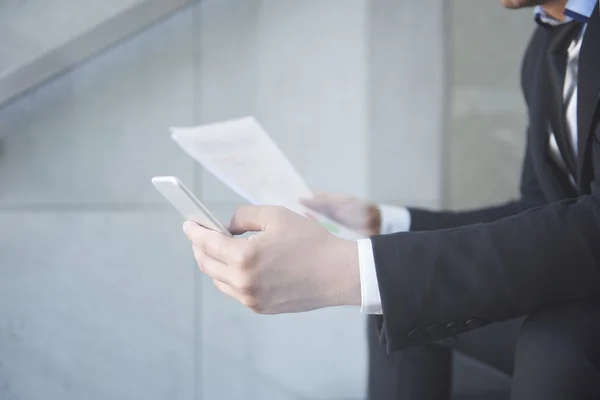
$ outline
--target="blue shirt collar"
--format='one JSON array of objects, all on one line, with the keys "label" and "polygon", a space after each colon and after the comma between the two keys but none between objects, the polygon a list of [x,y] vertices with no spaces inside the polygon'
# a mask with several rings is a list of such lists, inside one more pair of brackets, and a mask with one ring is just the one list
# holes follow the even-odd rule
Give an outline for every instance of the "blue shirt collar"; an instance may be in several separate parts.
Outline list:
[{"label": "blue shirt collar", "polygon": [[566,6],[565,15],[568,17],[583,23],[587,23],[595,7],[598,0],[569,0]]},{"label": "blue shirt collar", "polygon": [[542,6],[539,5],[534,8],[534,14],[535,20],[539,25],[548,26],[556,26],[572,21],[572,17],[566,16],[565,20],[561,21],[553,17],[546,12]]}]

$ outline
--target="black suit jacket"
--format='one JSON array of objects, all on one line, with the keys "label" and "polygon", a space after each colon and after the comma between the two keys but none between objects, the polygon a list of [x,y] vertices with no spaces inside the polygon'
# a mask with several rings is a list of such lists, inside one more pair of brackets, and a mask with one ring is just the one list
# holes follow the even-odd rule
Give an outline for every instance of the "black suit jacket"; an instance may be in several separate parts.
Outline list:
[{"label": "black suit jacket", "polygon": [[538,28],[527,49],[522,72],[522,83],[529,114],[527,146],[522,176],[522,199],[502,206],[463,213],[445,213],[411,210],[413,232],[376,236],[372,240],[383,311],[381,334],[390,352],[428,341],[435,341],[489,324],[526,315],[537,309],[564,302],[600,296],[600,116],[598,111],[600,88],[600,21],[597,5],[584,36],[580,57],[578,84],[578,132],[577,189],[570,184],[567,175],[550,159],[548,126],[554,116],[547,102],[552,95],[551,73],[547,57],[553,57],[552,48],[558,29]]}]

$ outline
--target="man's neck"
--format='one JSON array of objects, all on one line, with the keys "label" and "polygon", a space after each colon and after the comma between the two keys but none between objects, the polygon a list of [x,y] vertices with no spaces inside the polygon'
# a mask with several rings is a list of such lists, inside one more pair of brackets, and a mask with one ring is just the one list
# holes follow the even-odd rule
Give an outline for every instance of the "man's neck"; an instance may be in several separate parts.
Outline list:
[{"label": "man's neck", "polygon": [[542,6],[546,13],[555,19],[559,21],[564,21],[565,17],[564,12],[567,4],[567,0],[554,0],[556,1],[551,1],[543,5]]}]

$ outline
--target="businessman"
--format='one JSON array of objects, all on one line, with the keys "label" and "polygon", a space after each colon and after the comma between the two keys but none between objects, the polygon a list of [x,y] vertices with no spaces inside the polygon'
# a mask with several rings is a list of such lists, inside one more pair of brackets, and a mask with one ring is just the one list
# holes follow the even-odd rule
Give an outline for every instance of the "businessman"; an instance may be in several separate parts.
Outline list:
[{"label": "businessman", "polygon": [[[595,1],[569,1],[566,15],[579,21],[555,26],[547,14],[545,27],[537,30],[527,52],[523,70],[523,85],[529,112],[529,128],[522,189],[527,204],[515,202],[492,209],[463,213],[432,214],[425,211],[410,210],[411,228],[424,230],[376,236],[356,243],[336,238],[313,222],[279,207],[243,207],[235,213],[229,228],[235,233],[258,232],[249,238],[230,238],[189,223],[184,226],[201,269],[214,279],[216,287],[256,311],[265,314],[300,312],[323,307],[357,305],[372,313],[382,313],[378,330],[390,353],[425,344],[442,341],[462,333],[476,330],[497,322],[527,316],[519,335],[514,365],[512,395],[513,399],[543,399],[600,398],[600,301],[600,229],[600,116],[597,111],[600,88],[600,15]],[[507,6],[517,7],[527,2],[504,0]]]},{"label": "businessman", "polygon": [[[448,399],[451,393],[452,361],[452,350],[457,350],[511,375],[513,371],[515,351],[523,318],[497,324],[438,342],[425,344],[388,355],[384,346],[380,345],[377,327],[379,316],[372,315],[368,324],[369,363],[368,400],[379,400],[413,398],[426,399]],[[534,34],[527,51],[522,73],[523,89],[529,101],[547,108],[547,113],[555,113],[560,117],[555,122],[549,144],[550,155],[554,157],[553,162],[558,169],[556,177],[564,180],[574,176],[563,161],[561,150],[568,150],[565,155],[571,163],[573,152],[565,139],[574,138],[568,125],[569,115],[575,108],[573,96],[567,94],[575,78],[577,59],[581,41],[572,39],[581,32],[582,26],[565,17],[564,13],[567,0],[555,0],[536,7],[534,15],[540,31],[555,30],[551,35],[562,35],[561,30],[565,30],[565,38],[550,50],[551,41],[542,42],[539,37],[548,33]],[[310,207],[368,236],[406,231],[423,231],[468,225],[475,222],[492,221],[549,203],[551,197],[546,195],[535,178],[532,161],[528,151],[522,168],[521,197],[517,200],[498,207],[491,207],[471,212],[450,213],[372,204],[351,197],[327,194],[320,194],[304,203]],[[556,80],[549,74],[533,83],[528,74],[535,73],[531,59],[547,54],[551,50],[555,55],[554,61],[555,71],[564,73],[566,79]],[[365,288],[374,287],[363,280],[361,284],[363,312],[380,312],[377,286],[373,293],[365,292]],[[562,186],[555,195],[555,199],[565,199],[576,196],[573,185],[564,181]],[[549,85],[556,89],[553,97],[545,98],[536,94],[536,85]],[[515,4],[504,4],[513,8],[531,5],[525,3]],[[579,25],[571,27],[559,27],[564,24]],[[546,130],[541,134],[546,135],[551,131]],[[556,141],[557,136],[561,145]]]}]

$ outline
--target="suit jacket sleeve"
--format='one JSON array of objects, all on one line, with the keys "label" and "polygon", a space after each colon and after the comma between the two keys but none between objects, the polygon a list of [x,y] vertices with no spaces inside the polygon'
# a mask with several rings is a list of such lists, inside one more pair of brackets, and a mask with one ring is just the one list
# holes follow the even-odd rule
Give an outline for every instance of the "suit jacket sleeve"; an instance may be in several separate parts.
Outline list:
[{"label": "suit jacket sleeve", "polygon": [[600,200],[597,196],[587,195],[575,200],[569,200],[529,210],[521,214],[494,222],[438,231],[402,233],[372,237],[372,241],[384,317],[383,335],[390,352],[426,341],[434,341],[487,324],[526,315],[539,308],[558,303],[600,296]]},{"label": "suit jacket sleeve", "polygon": [[546,204],[547,200],[542,191],[535,175],[531,158],[529,144],[527,144],[526,151],[521,176],[521,184],[520,189],[521,195],[520,199],[501,205],[469,211],[450,212],[448,211],[432,211],[416,208],[410,208],[411,222],[411,231],[424,231],[444,229],[484,222],[490,222],[520,213],[528,209]]}]

